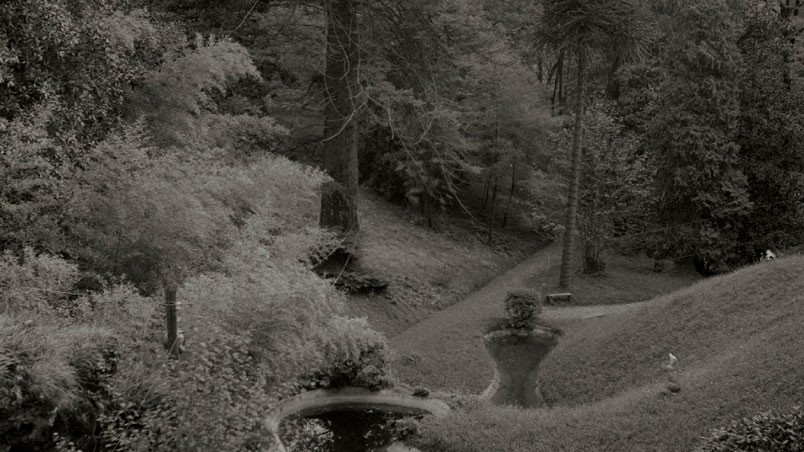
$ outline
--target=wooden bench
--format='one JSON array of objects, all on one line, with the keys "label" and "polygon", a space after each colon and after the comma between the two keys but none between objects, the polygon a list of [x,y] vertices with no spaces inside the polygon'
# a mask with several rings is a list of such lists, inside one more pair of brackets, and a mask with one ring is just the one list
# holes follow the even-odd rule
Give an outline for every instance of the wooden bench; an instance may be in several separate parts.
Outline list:
[{"label": "wooden bench", "polygon": [[572,293],[555,293],[546,295],[546,299],[549,304],[556,304],[560,302],[564,302],[569,303],[572,299]]}]

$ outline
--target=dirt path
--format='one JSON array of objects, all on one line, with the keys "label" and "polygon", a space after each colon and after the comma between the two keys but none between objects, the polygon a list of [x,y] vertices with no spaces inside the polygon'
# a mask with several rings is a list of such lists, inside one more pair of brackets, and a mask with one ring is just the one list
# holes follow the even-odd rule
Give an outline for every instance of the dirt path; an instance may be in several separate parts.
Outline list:
[{"label": "dirt path", "polygon": [[[493,375],[493,363],[482,342],[481,338],[489,322],[504,316],[503,301],[508,291],[523,287],[528,279],[558,264],[559,249],[556,243],[539,251],[510,270],[469,295],[462,301],[434,314],[390,339],[391,347],[396,356],[392,366],[395,375],[404,383],[436,390],[461,393],[478,394],[487,386]],[[626,305],[547,307],[542,317],[545,321],[561,323],[597,317],[631,309],[640,303]]]}]

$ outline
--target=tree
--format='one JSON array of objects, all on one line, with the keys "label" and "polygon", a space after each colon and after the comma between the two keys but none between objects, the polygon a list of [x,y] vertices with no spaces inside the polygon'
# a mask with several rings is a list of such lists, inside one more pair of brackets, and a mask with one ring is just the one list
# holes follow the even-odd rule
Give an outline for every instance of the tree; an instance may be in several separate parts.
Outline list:
[{"label": "tree", "polygon": [[[637,135],[626,131],[621,123],[610,114],[606,104],[597,102],[586,110],[584,117],[583,132],[585,139],[582,151],[582,177],[579,198],[578,226],[580,238],[584,274],[602,274],[606,268],[601,252],[616,245],[623,249],[631,239],[628,234],[639,225],[640,214],[644,204],[640,199],[649,193],[644,158],[637,155],[639,140]],[[565,154],[571,149],[572,131],[569,125],[558,134],[558,148]]]},{"label": "tree", "polygon": [[667,74],[660,90],[656,113],[648,132],[651,146],[654,150],[657,168],[656,189],[659,222],[667,227],[663,238],[654,251],[657,257],[695,256],[698,269],[707,274],[729,262],[740,224],[751,208],[745,175],[740,169],[740,147],[737,139],[739,112],[739,90],[737,79],[742,67],[742,59],[736,43],[741,29],[739,21],[725,0],[690,0],[681,3],[674,13],[663,62]]},{"label": "tree", "polygon": [[801,206],[800,197],[804,189],[804,119],[804,87],[790,81],[791,67],[795,65],[793,55],[795,47],[788,38],[789,32],[782,18],[768,11],[759,11],[748,15],[745,30],[738,41],[742,58],[742,70],[739,78],[740,96],[740,116],[736,139],[740,146],[741,169],[748,181],[749,196],[754,205],[750,213],[741,224],[740,241],[746,244],[734,251],[740,253],[743,260],[752,260],[769,248],[783,248],[801,243],[804,229],[804,211]]},{"label": "tree", "polygon": [[587,68],[593,54],[615,50],[624,58],[639,54],[648,36],[636,4],[628,0],[547,0],[545,4],[540,28],[537,33],[537,40],[540,46],[550,48],[558,54],[574,55],[577,61],[571,170],[563,243],[559,287],[568,288],[571,282],[573,265],[574,240],[578,207],[581,165],[582,128],[586,89]]},{"label": "tree", "polygon": [[155,65],[164,49],[164,43],[172,40],[165,28],[151,21],[147,12],[140,10],[125,12],[118,8],[120,1],[91,2],[18,0],[0,3],[0,21],[6,25],[0,33],[0,118],[12,120],[47,103],[54,112],[47,125],[52,134],[71,148],[68,158],[80,161],[80,150],[92,143],[102,140],[120,121],[127,91],[143,72]]},{"label": "tree", "polygon": [[327,42],[326,46],[325,91],[323,154],[324,167],[333,179],[332,183],[327,184],[322,195],[320,224],[324,227],[334,228],[352,238],[359,230],[357,206],[358,175],[357,140],[357,124],[356,117],[362,87],[358,81],[360,64],[358,44],[358,11],[361,0],[328,0],[326,4],[327,14]]}]

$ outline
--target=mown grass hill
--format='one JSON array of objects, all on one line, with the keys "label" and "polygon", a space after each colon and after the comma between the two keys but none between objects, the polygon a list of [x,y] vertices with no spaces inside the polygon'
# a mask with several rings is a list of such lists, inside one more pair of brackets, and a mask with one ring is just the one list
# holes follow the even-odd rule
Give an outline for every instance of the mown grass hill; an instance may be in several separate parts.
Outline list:
[{"label": "mown grass hill", "polygon": [[[710,279],[622,312],[568,324],[559,344],[541,365],[541,387],[552,406],[534,410],[492,407],[482,403],[428,427],[423,449],[436,451],[689,451],[714,428],[727,425],[734,420],[768,410],[790,412],[804,400],[804,350],[801,339],[804,328],[804,256],[794,256],[748,267],[730,274]],[[663,367],[670,352],[679,358],[675,374],[682,391],[674,395],[666,391],[668,372]]]}]

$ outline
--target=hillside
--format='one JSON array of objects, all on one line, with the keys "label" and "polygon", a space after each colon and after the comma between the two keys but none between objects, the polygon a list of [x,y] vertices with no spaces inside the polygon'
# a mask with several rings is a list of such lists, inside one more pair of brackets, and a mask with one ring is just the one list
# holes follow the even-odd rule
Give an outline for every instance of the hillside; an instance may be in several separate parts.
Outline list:
[{"label": "hillside", "polygon": [[484,225],[466,216],[444,212],[439,215],[436,229],[429,228],[418,213],[388,202],[367,190],[360,194],[361,212],[361,232],[359,248],[359,269],[390,282],[387,292],[379,295],[354,295],[349,297],[347,307],[352,315],[368,317],[373,327],[391,336],[433,313],[451,305],[514,265],[546,241],[536,234],[503,229],[496,229],[490,246],[487,242],[487,231]]},{"label": "hillside", "polygon": [[[525,287],[536,288],[545,294],[556,288],[561,249],[558,242],[537,250],[515,267],[476,291],[460,302],[424,320],[390,339],[398,358],[394,366],[396,374],[407,383],[445,391],[472,394],[483,392],[492,376],[493,365],[486,348],[478,338],[490,327],[498,324],[505,315],[503,302],[509,290]],[[683,269],[656,273],[651,272],[652,260],[646,258],[609,256],[608,277],[579,275],[573,288],[573,306],[547,306],[544,316],[562,328],[566,322],[627,308],[624,304],[648,300],[660,294],[668,293],[693,283],[698,278]]]},{"label": "hillside", "polygon": [[[804,257],[795,256],[746,268],[730,274],[710,279],[621,313],[564,325],[565,336],[541,365],[542,389],[553,406],[536,410],[524,411],[481,404],[428,428],[424,450],[475,451],[493,450],[495,444],[505,444],[508,451],[690,451],[702,435],[737,418],[767,410],[789,411],[804,401],[804,347],[800,346],[804,327]],[[679,358],[677,379],[682,389],[677,395],[665,392],[667,371],[662,368],[670,351]]]}]

